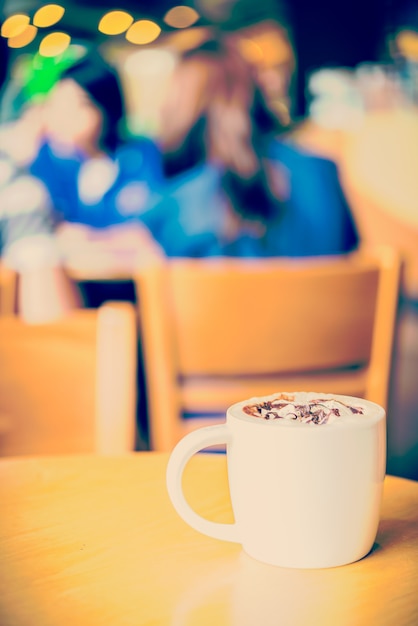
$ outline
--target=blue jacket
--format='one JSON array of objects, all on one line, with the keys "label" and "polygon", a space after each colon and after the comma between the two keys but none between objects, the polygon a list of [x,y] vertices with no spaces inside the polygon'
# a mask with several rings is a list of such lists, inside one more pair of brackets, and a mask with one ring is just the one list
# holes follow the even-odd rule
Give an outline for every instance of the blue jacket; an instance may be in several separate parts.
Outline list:
[{"label": "blue jacket", "polygon": [[269,147],[267,155],[273,166],[277,164],[287,172],[289,191],[287,199],[273,207],[271,219],[267,222],[264,234],[255,235],[243,222],[243,227],[233,240],[228,239],[226,228],[227,204],[221,186],[222,170],[211,164],[201,165],[176,177],[142,214],[141,219],[168,255],[174,257],[204,257],[211,256],[268,257],[281,256],[298,257],[339,254],[348,252],[357,246],[358,237],[351,213],[341,188],[335,163],[302,151],[289,142],[274,140]]},{"label": "blue jacket", "polygon": [[154,191],[161,188],[163,177],[161,154],[154,142],[146,138],[142,138],[121,145],[109,159],[107,164],[110,171],[110,185],[102,192],[94,193],[87,197],[80,192],[80,180],[83,169],[90,161],[81,153],[68,155],[60,154],[47,143],[43,144],[36,158],[30,167],[31,173],[43,181],[49,192],[54,208],[62,220],[85,224],[97,228],[101,228],[133,220],[142,212]]}]

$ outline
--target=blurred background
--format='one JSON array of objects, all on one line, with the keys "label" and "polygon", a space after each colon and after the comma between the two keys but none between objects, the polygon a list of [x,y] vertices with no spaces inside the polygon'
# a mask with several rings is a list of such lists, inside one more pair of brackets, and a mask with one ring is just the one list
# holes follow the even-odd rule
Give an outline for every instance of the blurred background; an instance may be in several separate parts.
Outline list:
[{"label": "blurred background", "polygon": [[[6,82],[27,80],[26,72],[41,73],[40,65],[49,67],[49,82],[53,80],[63,58],[82,53],[83,45],[98,47],[122,75],[128,103],[129,126],[134,133],[140,129],[154,135],[158,127],[158,105],[163,95],[165,81],[173,67],[176,54],[197,45],[210,37],[212,32],[220,31],[238,39],[245,54],[252,62],[264,68],[266,80],[278,107],[288,107],[293,120],[307,114],[313,99],[326,95],[309,86],[312,75],[322,68],[346,68],[349,72],[338,75],[341,82],[364,65],[363,72],[372,72],[372,65],[395,64],[402,75],[405,89],[414,90],[411,76],[416,60],[417,9],[411,0],[356,0],[337,4],[331,0],[309,3],[303,0],[261,0],[255,3],[250,0],[197,0],[179,5],[168,0],[156,0],[151,3],[122,0],[117,4],[108,0],[100,2],[67,0],[58,4],[50,4],[33,0],[3,0],[1,10],[2,31],[1,46],[2,50],[1,79]],[[280,69],[292,74],[288,102],[281,102],[279,81],[272,71]],[[47,90],[48,84],[32,85],[32,90]],[[10,21],[10,17],[19,14],[27,16],[27,23],[24,18]],[[3,117],[11,114],[3,102]],[[370,74],[370,81],[378,82],[378,77]],[[333,87],[324,83],[321,92]],[[365,88],[360,77],[356,85]]]},{"label": "blurred background", "polygon": [[[401,303],[404,328],[396,354],[391,396],[390,450],[389,471],[418,479],[418,416],[416,382],[418,375],[418,176],[418,5],[412,0],[316,0],[196,0],[180,4],[167,0],[143,2],[136,0],[85,0],[48,3],[37,0],[4,0],[0,6],[0,85],[0,130],[7,130],[29,104],[43,102],[68,66],[98,50],[119,76],[125,101],[123,132],[128,138],[145,137],[159,144],[165,141],[164,105],[175,68],[184,54],[218,37],[236,49],[252,70],[269,106],[279,121],[283,133],[292,133],[292,140],[305,150],[336,162],[342,185],[359,232],[360,240],[397,245],[407,262]],[[0,150],[9,151],[10,135],[0,131]],[[18,136],[23,149],[27,136]]]}]

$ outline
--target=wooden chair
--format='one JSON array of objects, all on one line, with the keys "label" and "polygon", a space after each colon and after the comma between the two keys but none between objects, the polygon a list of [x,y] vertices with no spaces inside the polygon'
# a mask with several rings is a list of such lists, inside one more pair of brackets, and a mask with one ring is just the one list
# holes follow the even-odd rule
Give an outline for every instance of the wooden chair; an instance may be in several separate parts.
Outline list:
[{"label": "wooden chair", "polygon": [[136,405],[137,323],[135,307],[129,303],[105,303],[97,310],[77,309],[55,322],[33,325],[27,324],[17,317],[4,317],[0,318],[0,442],[0,456],[76,453],[119,453],[133,451],[135,441]]},{"label": "wooden chair", "polygon": [[0,316],[7,315],[12,315],[16,312],[17,290],[17,277],[16,273],[5,265],[0,260]]},{"label": "wooden chair", "polygon": [[271,259],[267,260],[219,259],[194,260],[190,259],[151,259],[139,269],[136,277],[148,399],[151,447],[157,450],[169,450],[185,433],[198,427],[224,420],[226,408],[235,401],[282,391],[308,390],[360,396],[386,406],[397,307],[401,262],[395,251],[387,249],[356,252],[345,257],[319,258],[312,260]]}]

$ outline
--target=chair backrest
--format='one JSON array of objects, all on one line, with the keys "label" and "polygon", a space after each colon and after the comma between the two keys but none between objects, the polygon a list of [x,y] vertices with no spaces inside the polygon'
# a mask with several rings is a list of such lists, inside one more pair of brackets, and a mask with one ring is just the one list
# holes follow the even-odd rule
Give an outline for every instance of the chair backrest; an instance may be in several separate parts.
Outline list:
[{"label": "chair backrest", "polygon": [[11,269],[2,263],[0,261],[0,316],[15,314],[16,310],[17,292],[17,274]]},{"label": "chair backrest", "polygon": [[0,424],[0,456],[66,453],[119,453],[133,450],[135,441],[136,404],[137,318],[134,306],[129,303],[107,303],[96,310],[75,310],[55,322],[31,325],[13,316],[0,318]]},{"label": "chair backrest", "polygon": [[182,413],[196,413],[201,415],[224,414],[228,405],[243,398],[283,391],[307,390],[358,395],[386,405],[399,288],[400,262],[398,255],[390,249],[357,252],[343,257],[308,259],[206,259],[150,260],[137,274],[138,295],[149,409],[151,444],[156,449],[170,449],[186,431],[211,422],[207,420],[182,419]]}]

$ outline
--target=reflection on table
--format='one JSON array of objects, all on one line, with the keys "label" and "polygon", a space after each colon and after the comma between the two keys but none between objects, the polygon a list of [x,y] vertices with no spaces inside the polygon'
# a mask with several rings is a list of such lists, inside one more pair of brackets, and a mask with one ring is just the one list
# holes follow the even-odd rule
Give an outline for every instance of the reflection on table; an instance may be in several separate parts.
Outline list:
[{"label": "reflection on table", "polygon": [[[172,626],[212,625],[251,626],[257,624],[295,626],[410,626],[418,622],[418,483],[391,477],[386,478],[381,521],[375,546],[370,554],[359,562],[339,568],[319,570],[290,570],[264,565],[245,555],[239,545],[211,539],[192,530],[176,515],[168,499],[165,486],[166,454],[141,453],[120,457],[59,457],[0,460],[0,497],[2,504],[2,522],[0,526],[0,583],[4,592],[0,600],[1,626],[59,625],[100,626],[104,624]],[[218,522],[232,522],[224,456],[203,454],[194,458],[186,469],[185,492],[196,511]]]}]

